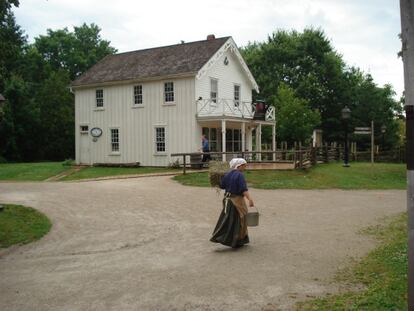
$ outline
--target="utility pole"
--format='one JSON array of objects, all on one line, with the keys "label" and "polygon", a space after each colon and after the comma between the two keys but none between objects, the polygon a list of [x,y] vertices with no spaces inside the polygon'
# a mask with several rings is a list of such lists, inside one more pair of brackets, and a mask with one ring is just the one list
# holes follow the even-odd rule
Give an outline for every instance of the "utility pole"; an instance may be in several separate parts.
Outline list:
[{"label": "utility pole", "polygon": [[407,203],[408,225],[408,310],[414,310],[414,7],[414,0],[400,0],[401,24],[402,50],[402,55],[404,67],[405,100],[406,122],[406,139],[407,183]]}]

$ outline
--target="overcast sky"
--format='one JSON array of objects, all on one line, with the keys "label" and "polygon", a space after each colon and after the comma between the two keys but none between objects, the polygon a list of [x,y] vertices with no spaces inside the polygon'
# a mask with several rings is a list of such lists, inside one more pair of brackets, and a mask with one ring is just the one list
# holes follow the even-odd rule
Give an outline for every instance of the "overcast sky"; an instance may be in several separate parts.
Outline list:
[{"label": "overcast sky", "polygon": [[59,29],[65,27],[70,29],[83,23],[96,23],[102,30],[100,35],[121,52],[179,43],[181,39],[187,42],[205,39],[208,34],[214,34],[218,37],[231,35],[239,46],[244,46],[250,41],[264,41],[270,33],[278,29],[302,31],[306,27],[320,27],[331,41],[335,49],[341,54],[348,65],[357,66],[374,77],[375,82],[381,86],[386,83],[392,84],[399,98],[404,88],[402,60],[396,57],[401,45],[397,35],[400,31],[399,0],[215,0],[202,1],[192,0],[152,0],[148,1],[130,0],[105,1],[99,0],[20,0],[20,7],[14,10],[18,24],[23,28],[31,41],[35,37],[46,33],[46,29]]}]

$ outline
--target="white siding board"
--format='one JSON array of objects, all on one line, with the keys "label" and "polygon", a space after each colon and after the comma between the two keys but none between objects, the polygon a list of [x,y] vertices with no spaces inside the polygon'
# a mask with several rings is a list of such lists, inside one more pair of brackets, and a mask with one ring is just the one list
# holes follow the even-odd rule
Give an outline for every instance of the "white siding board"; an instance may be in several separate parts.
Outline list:
[{"label": "white siding board", "polygon": [[[196,98],[201,97],[204,99],[210,99],[210,78],[218,79],[218,98],[229,99],[234,99],[234,84],[240,85],[241,89],[241,93],[240,100],[250,102],[252,101],[252,91],[253,87],[235,55],[228,49],[206,73],[202,78],[198,80],[196,78]],[[229,61],[228,65],[224,65],[224,60],[226,56]]]},{"label": "white siding board", "polygon": [[[90,145],[90,164],[97,163],[126,163],[139,162],[145,166],[164,166],[176,159],[170,159],[169,154],[173,153],[194,151],[199,147],[195,145],[197,140],[194,129],[196,125],[195,116],[196,112],[194,88],[195,90],[194,78],[168,80],[174,82],[175,100],[175,105],[164,105],[164,81],[160,81],[140,83],[143,87],[144,99],[143,108],[133,108],[133,84],[101,87],[104,91],[104,111],[95,111],[95,88],[75,90],[76,124],[76,156],[77,164],[81,157],[79,147],[80,140],[79,127],[80,123],[89,123],[89,130],[93,127],[102,127],[103,133],[97,142],[92,142],[92,138],[89,133]],[[155,155],[154,136],[154,127],[158,124],[166,125],[167,156]],[[120,155],[111,155],[110,144],[110,127],[119,127],[120,141]]]}]

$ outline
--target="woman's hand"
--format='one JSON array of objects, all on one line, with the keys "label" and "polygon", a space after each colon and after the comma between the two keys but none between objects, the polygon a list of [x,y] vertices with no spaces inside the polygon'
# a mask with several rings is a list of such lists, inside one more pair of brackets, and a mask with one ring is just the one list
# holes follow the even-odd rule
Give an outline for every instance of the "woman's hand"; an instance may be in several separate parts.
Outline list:
[{"label": "woman's hand", "polygon": [[247,200],[249,201],[249,207],[254,207],[254,203],[252,199]]}]

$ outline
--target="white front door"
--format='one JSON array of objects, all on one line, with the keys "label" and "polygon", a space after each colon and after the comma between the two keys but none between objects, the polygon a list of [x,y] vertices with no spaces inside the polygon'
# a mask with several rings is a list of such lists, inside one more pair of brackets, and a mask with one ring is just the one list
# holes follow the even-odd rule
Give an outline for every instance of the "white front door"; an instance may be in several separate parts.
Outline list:
[{"label": "white front door", "polygon": [[79,148],[80,146],[79,153],[79,160],[80,164],[90,164],[90,142],[91,138],[89,134],[90,133],[81,133],[80,136],[80,143]]}]

